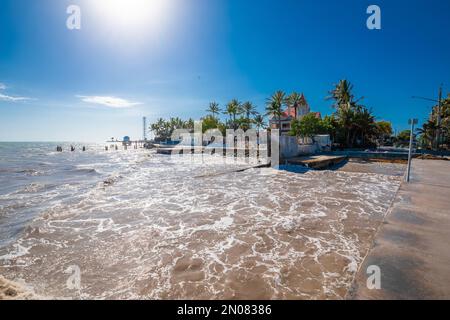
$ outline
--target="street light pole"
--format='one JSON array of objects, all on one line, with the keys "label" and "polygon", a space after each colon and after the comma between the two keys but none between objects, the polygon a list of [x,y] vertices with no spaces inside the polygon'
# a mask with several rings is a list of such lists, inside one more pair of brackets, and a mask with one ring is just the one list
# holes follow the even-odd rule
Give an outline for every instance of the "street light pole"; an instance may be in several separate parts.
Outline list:
[{"label": "street light pole", "polygon": [[408,164],[407,171],[406,182],[409,182],[410,180],[411,163],[412,159],[412,151],[413,143],[414,129],[414,125],[418,123],[418,119],[411,119],[410,118],[409,123],[411,126],[409,149],[408,158]]}]

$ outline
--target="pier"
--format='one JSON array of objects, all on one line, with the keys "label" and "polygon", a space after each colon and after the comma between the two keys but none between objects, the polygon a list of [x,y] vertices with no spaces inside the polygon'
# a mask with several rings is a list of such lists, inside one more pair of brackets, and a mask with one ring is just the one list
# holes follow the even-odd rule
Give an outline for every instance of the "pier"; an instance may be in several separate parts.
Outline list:
[{"label": "pier", "polygon": [[[409,183],[403,182],[391,205],[384,222],[375,237],[373,245],[361,266],[350,290],[347,295],[347,299],[450,299],[450,252],[449,248],[450,240],[450,162],[441,160],[428,160],[414,159],[412,163],[411,179]],[[378,266],[380,269],[381,289],[368,289],[366,284],[369,276],[367,272],[369,266]]]}]

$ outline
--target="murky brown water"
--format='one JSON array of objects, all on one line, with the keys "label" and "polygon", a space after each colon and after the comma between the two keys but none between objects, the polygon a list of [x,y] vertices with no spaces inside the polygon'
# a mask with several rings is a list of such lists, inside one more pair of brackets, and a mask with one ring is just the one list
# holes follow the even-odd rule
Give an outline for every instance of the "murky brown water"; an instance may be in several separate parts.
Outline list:
[{"label": "murky brown water", "polygon": [[[141,159],[131,165],[132,169],[115,176],[110,184],[101,184],[66,201],[62,201],[42,210],[17,241],[0,250],[0,272],[5,278],[23,283],[38,296],[57,298],[166,299],[336,299],[343,298],[360,263],[364,257],[400,183],[400,177],[393,175],[336,171],[311,171],[300,173],[267,169],[253,169],[243,172],[209,176],[205,174],[222,170],[221,165],[187,164],[181,161],[160,156],[143,154]],[[64,272],[71,266],[80,267],[80,290],[67,288],[67,281],[72,274]],[[40,192],[31,190],[37,198]]]}]

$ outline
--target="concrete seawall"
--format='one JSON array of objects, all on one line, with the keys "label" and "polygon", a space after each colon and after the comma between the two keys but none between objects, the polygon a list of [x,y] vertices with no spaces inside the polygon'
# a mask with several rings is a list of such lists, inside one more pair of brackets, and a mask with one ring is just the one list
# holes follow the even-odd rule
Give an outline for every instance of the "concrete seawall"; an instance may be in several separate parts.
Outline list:
[{"label": "concrete seawall", "polygon": [[[363,262],[347,295],[347,299],[450,299],[450,161],[434,161],[414,159],[412,166],[412,176],[411,183],[402,184],[387,215],[384,223],[378,231],[372,248]],[[381,273],[381,289],[367,289],[367,283],[368,276],[367,270],[370,265],[379,266]]]},{"label": "concrete seawall", "polygon": [[[371,159],[380,159],[401,160],[405,160],[405,162],[408,158],[408,153],[402,152],[374,152],[354,151],[334,151],[331,153],[324,153],[326,154],[335,155],[335,156],[339,155],[346,156],[350,158]],[[414,154],[414,158],[415,157],[419,156],[416,154]]]}]

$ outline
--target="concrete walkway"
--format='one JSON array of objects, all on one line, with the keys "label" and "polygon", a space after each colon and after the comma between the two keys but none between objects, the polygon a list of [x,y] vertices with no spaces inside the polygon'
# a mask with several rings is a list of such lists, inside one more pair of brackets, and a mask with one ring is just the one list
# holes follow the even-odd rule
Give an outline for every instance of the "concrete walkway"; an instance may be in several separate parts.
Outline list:
[{"label": "concrete walkway", "polygon": [[286,159],[287,163],[295,165],[300,165],[315,169],[324,169],[328,168],[333,165],[338,164],[348,159],[348,156],[317,155],[315,156],[295,157]]},{"label": "concrete walkway", "polygon": [[[415,158],[412,165],[411,183],[402,183],[398,192],[384,222],[376,236],[373,247],[364,261],[347,296],[348,299],[450,299],[450,161],[419,160]],[[368,275],[367,268],[371,265],[377,265],[381,270],[381,290],[369,290],[366,284]]]}]

